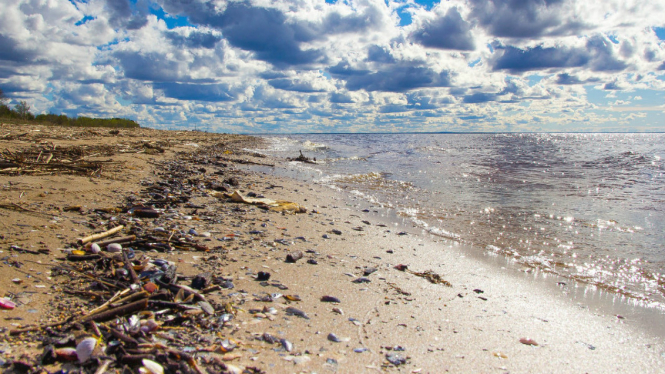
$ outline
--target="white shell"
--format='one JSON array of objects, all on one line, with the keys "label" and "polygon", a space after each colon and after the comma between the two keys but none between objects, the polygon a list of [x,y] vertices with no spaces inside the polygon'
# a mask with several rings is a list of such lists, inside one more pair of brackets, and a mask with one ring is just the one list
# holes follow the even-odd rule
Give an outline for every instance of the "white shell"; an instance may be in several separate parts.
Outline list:
[{"label": "white shell", "polygon": [[90,248],[90,252],[94,254],[100,253],[101,251],[101,249],[97,243],[93,243]]},{"label": "white shell", "polygon": [[140,318],[136,315],[132,315],[124,325],[125,325],[125,327],[129,332],[134,333],[138,332],[141,327],[141,323]]},{"label": "white shell", "polygon": [[86,362],[91,356],[93,351],[96,347],[97,341],[95,338],[89,337],[84,339],[77,345],[76,349],[76,353],[79,360],[82,363]]},{"label": "white shell", "polygon": [[108,252],[114,253],[118,253],[122,251],[122,245],[117,243],[112,243],[108,245],[107,246],[106,248]]},{"label": "white shell", "polygon": [[[158,363],[154,361],[147,359],[143,359],[142,361],[143,367],[138,370],[147,374],[164,374],[164,368]],[[140,370],[143,369],[145,370]]]}]

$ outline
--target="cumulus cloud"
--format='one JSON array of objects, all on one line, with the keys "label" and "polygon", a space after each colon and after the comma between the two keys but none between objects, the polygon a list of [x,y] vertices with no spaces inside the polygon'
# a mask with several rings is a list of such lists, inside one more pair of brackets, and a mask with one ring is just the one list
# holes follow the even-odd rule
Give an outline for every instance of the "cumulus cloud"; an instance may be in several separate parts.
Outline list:
[{"label": "cumulus cloud", "polygon": [[469,23],[463,19],[459,11],[455,6],[447,10],[446,14],[433,19],[424,21],[424,25],[413,34],[412,38],[419,43],[427,47],[445,49],[469,51],[475,49],[475,44],[474,39],[471,33],[471,27]]},{"label": "cumulus cloud", "polygon": [[148,21],[144,12],[133,12],[129,0],[106,0],[105,8],[107,11],[107,15],[110,25],[115,28],[125,28],[129,30],[138,29],[146,25]]},{"label": "cumulus cloud", "polygon": [[510,46],[495,45],[497,52],[493,59],[493,70],[508,70],[513,73],[518,73],[535,70],[574,68],[586,68],[598,72],[611,72],[625,70],[629,65],[619,57],[620,49],[601,34],[588,39],[584,46],[568,45],[559,45],[548,47],[542,45],[522,49]]},{"label": "cumulus cloud", "polygon": [[[618,102],[614,99],[591,104],[588,90],[621,91],[640,89],[641,103],[654,102],[649,95],[664,91],[665,43],[655,32],[665,8],[660,2],[647,2],[637,7],[620,0],[597,3],[578,0],[453,0],[424,7],[413,1],[355,0],[328,3],[317,0],[9,0],[0,2],[0,87],[12,100],[27,99],[37,111],[129,116],[150,125],[167,122],[180,126],[195,123],[217,129],[245,129],[249,131],[334,131],[336,125],[349,132],[398,129],[423,130],[469,129],[512,128],[554,117],[562,119],[557,124],[603,120],[584,111]],[[402,22],[407,13],[411,22]]]},{"label": "cumulus cloud", "polygon": [[548,36],[574,35],[591,26],[584,23],[584,14],[570,13],[574,1],[566,0],[510,0],[506,1],[496,0],[471,0],[472,17],[493,36],[513,38],[528,38]]}]

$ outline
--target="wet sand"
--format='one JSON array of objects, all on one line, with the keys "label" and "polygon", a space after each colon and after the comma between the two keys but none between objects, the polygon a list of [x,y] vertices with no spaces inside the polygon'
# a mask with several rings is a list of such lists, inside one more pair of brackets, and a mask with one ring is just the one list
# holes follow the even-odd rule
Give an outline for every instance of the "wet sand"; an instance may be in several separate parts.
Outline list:
[{"label": "wet sand", "polygon": [[[106,145],[129,151],[106,156],[86,155],[89,159],[113,160],[99,176],[61,175],[0,175],[0,201],[5,202],[0,212],[1,271],[0,290],[22,302],[16,309],[0,311],[0,325],[5,331],[34,323],[44,323],[94,308],[83,298],[70,297],[76,308],[54,311],[68,278],[49,272],[77,238],[104,230],[90,227],[90,210],[124,205],[127,196],[141,192],[141,181],[158,179],[159,163],[223,141],[228,149],[224,168],[213,165],[191,165],[206,170],[197,177],[211,179],[237,178],[240,193],[254,192],[267,198],[288,200],[306,206],[308,214],[282,214],[213,197],[203,190],[192,194],[190,202],[202,209],[182,208],[182,213],[198,219],[184,219],[174,222],[183,230],[209,231],[213,236],[202,243],[222,248],[208,252],[175,251],[167,254],[151,252],[146,255],[176,261],[179,273],[191,276],[207,270],[234,280],[235,289],[210,293],[210,299],[220,304],[231,301],[240,309],[230,327],[214,331],[197,331],[208,343],[231,337],[240,342],[239,357],[228,363],[240,367],[256,367],[268,373],[323,372],[353,373],[387,371],[424,373],[467,372],[558,373],[661,372],[665,365],[663,338],[640,330],[637,321],[597,312],[513,271],[470,256],[457,244],[386,222],[377,209],[366,208],[352,197],[325,187],[247,171],[236,161],[268,164],[285,162],[258,157],[241,149],[254,145],[250,138],[189,132],[125,130],[114,136],[105,129],[88,130],[5,126],[0,127],[0,149],[18,150],[38,144],[78,145]],[[30,337],[7,337],[0,345],[3,360],[11,360],[25,350],[17,345]],[[294,343],[291,352],[255,339],[265,332]],[[452,286],[432,283],[415,274],[428,271],[439,275]],[[271,318],[258,318],[247,311],[275,306],[277,314]],[[270,302],[255,300],[273,292],[299,297],[301,301],[287,301],[283,296]],[[32,250],[49,249],[49,254],[25,254],[9,249],[13,245]],[[144,141],[161,143],[164,153],[145,152]],[[306,254],[297,263],[285,263],[286,255],[297,250]],[[42,352],[40,342],[22,344],[32,356]],[[267,285],[253,279],[260,270],[272,274]],[[309,319],[285,313],[288,306],[304,311]],[[366,277],[370,282],[354,283],[370,267],[377,269]],[[85,213],[63,211],[71,205],[83,205]],[[321,302],[321,296],[335,296],[341,303]],[[386,357],[406,359],[396,367]],[[203,360],[215,354],[201,351],[197,355]],[[335,343],[327,338],[331,332],[341,340]],[[408,265],[408,272],[395,269],[398,264]]]}]

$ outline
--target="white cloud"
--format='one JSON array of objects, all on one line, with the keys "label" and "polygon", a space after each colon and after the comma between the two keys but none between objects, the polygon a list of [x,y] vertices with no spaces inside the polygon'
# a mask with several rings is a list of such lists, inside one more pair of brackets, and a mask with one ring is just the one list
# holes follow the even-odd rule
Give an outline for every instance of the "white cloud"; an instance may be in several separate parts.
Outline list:
[{"label": "white cloud", "polygon": [[[449,130],[454,129],[524,129],[548,122],[554,126],[567,126],[578,121],[605,123],[619,119],[589,112],[595,108],[584,87],[594,87],[615,98],[617,92],[642,90],[629,101],[648,100],[651,92],[664,92],[665,41],[659,40],[652,27],[663,26],[661,15],[665,13],[663,2],[610,1],[601,3],[576,0],[507,2],[495,0],[444,1],[429,9],[412,2],[373,0],[338,1],[333,5],[316,0],[273,1],[161,0],[157,3],[97,0],[85,2],[58,0],[7,0],[0,3],[0,87],[13,99],[28,99],[36,110],[107,116],[129,116],[150,125],[167,124],[208,123],[216,129],[259,131],[310,131],[339,129],[358,131],[397,129]],[[172,16],[189,23],[177,28],[149,13],[149,6],[162,8]],[[397,10],[407,4],[412,23],[401,28]],[[625,107],[630,103],[616,99],[614,105]]]}]

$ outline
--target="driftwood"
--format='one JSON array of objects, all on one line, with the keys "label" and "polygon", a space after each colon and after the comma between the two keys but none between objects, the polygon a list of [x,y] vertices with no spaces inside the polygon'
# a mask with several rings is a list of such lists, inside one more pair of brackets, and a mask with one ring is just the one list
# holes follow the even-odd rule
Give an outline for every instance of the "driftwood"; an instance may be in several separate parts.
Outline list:
[{"label": "driftwood", "polygon": [[148,304],[148,298],[147,298],[128,304],[117,307],[106,311],[83,317],[79,322],[85,322],[89,321],[102,322],[110,320],[116,317],[122,316],[142,310],[147,308]]},{"label": "driftwood", "polygon": [[135,271],[131,262],[128,257],[127,251],[123,249],[123,253],[122,251],[124,265],[128,272],[134,284],[138,284],[139,283],[139,279]]},{"label": "driftwood", "polygon": [[43,325],[39,325],[26,327],[19,329],[10,330],[9,333],[11,335],[19,335],[23,333],[28,332],[37,331],[42,329],[51,327],[55,327],[67,324],[74,318],[70,316],[70,318],[64,321],[57,322]]},{"label": "driftwood", "polygon": [[82,245],[92,241],[104,238],[112,235],[122,230],[124,228],[123,224],[118,226],[105,232],[100,233],[91,235],[83,238],[78,238],[78,243]]},{"label": "driftwood", "polygon": [[96,244],[101,248],[103,248],[110,244],[117,243],[127,243],[136,240],[136,236],[135,235],[131,235],[129,236],[121,237],[98,242]]},{"label": "driftwood", "polygon": [[317,164],[316,159],[317,158],[309,158],[303,155],[302,150],[300,150],[300,154],[298,157],[292,158],[287,158],[288,161],[295,161],[312,164]]}]

